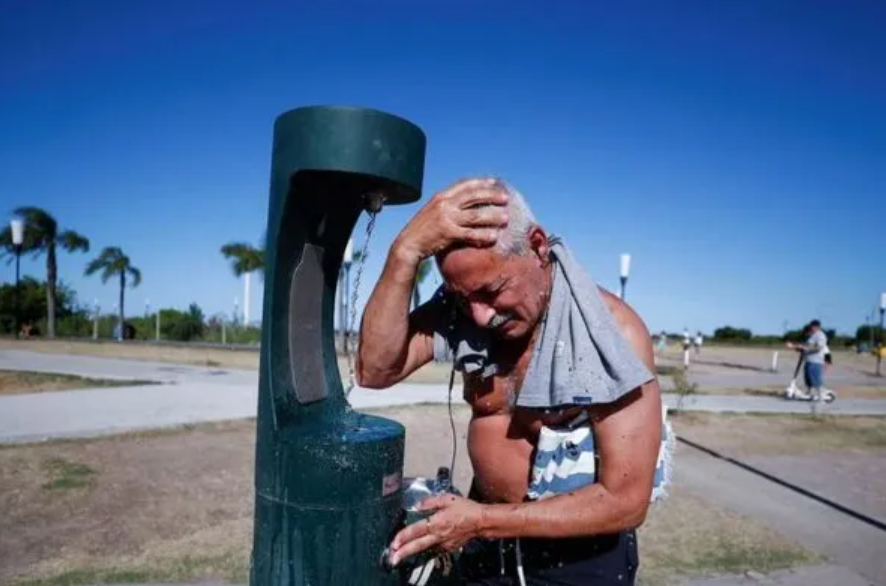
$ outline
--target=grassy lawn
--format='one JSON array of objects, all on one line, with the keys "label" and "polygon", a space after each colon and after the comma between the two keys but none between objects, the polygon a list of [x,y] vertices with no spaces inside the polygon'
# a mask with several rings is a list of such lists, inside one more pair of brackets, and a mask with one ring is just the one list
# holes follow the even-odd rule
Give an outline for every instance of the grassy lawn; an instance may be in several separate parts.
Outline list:
[{"label": "grassy lawn", "polygon": [[119,387],[154,384],[152,381],[136,380],[102,379],[87,378],[67,374],[0,370],[0,395],[25,394],[86,388],[109,387]]},{"label": "grassy lawn", "polygon": [[[181,582],[214,580],[246,584],[252,532],[254,421],[235,421],[88,440],[72,440],[0,448],[0,515],[5,529],[0,533],[0,582],[15,585],[145,582]],[[641,580],[646,586],[674,584],[680,576],[749,570],[767,571],[817,561],[817,557],[757,521],[728,512],[677,486],[668,500],[655,506],[641,532]],[[406,475],[430,475],[450,457],[449,423],[445,406],[416,406],[374,411],[402,422],[407,428]],[[455,483],[464,490],[471,477],[464,442],[470,412],[461,406],[454,411],[460,444]],[[693,421],[696,430],[704,423]]]}]

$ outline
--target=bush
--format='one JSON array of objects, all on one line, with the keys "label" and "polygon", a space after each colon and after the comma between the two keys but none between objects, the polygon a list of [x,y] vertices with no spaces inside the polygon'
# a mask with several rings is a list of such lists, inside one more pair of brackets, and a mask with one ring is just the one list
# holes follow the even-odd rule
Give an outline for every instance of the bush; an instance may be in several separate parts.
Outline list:
[{"label": "bush", "polygon": [[91,337],[93,332],[93,320],[83,313],[78,313],[57,319],[56,332],[59,337]]},{"label": "bush", "polygon": [[696,383],[690,382],[685,369],[681,367],[674,369],[671,375],[674,383],[674,391],[678,396],[678,400],[675,409],[677,413],[682,412],[687,398],[697,393],[698,387]]},{"label": "bush", "polygon": [[[46,283],[29,276],[20,279],[19,288],[19,313],[21,324],[30,324],[34,326],[34,331],[46,332],[45,322],[47,314]],[[0,333],[7,334],[14,333],[15,313],[15,300],[16,290],[15,283],[3,283],[0,287]],[[59,282],[56,291],[56,312],[57,326],[62,319],[70,316],[83,315],[84,310],[77,306],[76,295],[64,282]]]},{"label": "bush", "polygon": [[714,330],[714,339],[718,341],[749,341],[753,338],[752,333],[749,329],[734,328],[730,326],[725,326]]},{"label": "bush", "polygon": [[192,303],[186,313],[175,309],[160,309],[161,339],[176,341],[194,341],[202,338],[205,328],[203,312],[197,304]]},{"label": "bush", "polygon": [[856,343],[869,343],[873,338],[873,343],[875,346],[882,343],[886,343],[886,330],[878,325],[876,326],[864,325],[857,328],[856,333]]}]

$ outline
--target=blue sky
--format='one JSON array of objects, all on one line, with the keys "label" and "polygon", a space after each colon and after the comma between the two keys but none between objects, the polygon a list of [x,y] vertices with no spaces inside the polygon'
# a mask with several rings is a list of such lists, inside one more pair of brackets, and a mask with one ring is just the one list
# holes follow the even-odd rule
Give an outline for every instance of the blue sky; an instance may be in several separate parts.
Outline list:
[{"label": "blue sky", "polygon": [[[45,206],[62,223],[91,237],[91,254],[60,256],[60,277],[74,286],[82,299],[111,309],[115,287],[81,276],[87,260],[106,245],[120,245],[145,275],[142,286],[129,294],[128,314],[143,312],[145,298],[168,307],[197,301],[208,314],[229,310],[244,292],[217,250],[227,240],[259,241],[266,223],[271,127],[276,115],[295,106],[326,103],[368,106],[394,112],[419,124],[429,137],[424,197],[465,175],[500,174],[524,192],[543,224],[563,237],[602,286],[616,287],[619,253],[634,255],[628,297],[653,330],[703,329],[729,324],[775,334],[815,317],[844,331],[856,328],[886,288],[886,35],[886,4],[874,1],[634,1],[615,3],[376,1],[305,3],[90,1],[48,3],[0,0],[0,214],[22,204]],[[364,283],[374,283],[391,240],[419,206],[389,208],[380,218]],[[24,263],[25,272],[43,276],[42,261]],[[252,314],[262,306],[258,287]]]}]

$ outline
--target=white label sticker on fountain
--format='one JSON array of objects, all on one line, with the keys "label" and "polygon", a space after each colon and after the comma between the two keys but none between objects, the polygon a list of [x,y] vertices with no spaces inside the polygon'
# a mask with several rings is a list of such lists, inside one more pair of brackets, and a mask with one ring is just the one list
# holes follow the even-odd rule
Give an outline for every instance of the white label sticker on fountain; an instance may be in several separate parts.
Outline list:
[{"label": "white label sticker on fountain", "polygon": [[387,496],[396,492],[401,489],[401,474],[399,471],[392,474],[387,475],[383,477],[382,488],[382,492],[383,496]]}]

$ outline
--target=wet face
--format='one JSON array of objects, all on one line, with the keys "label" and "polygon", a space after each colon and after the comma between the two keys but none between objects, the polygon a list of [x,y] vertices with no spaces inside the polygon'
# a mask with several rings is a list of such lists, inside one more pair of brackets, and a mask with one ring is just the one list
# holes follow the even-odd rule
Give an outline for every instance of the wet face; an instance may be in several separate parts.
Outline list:
[{"label": "wet face", "polygon": [[531,334],[546,309],[550,287],[550,264],[548,260],[547,237],[541,229],[535,228],[530,234],[530,252],[525,255],[506,255],[495,249],[461,248],[446,253],[439,258],[440,271],[446,285],[458,301],[463,312],[471,318],[478,326],[490,329],[496,337],[506,340],[519,340]]}]

